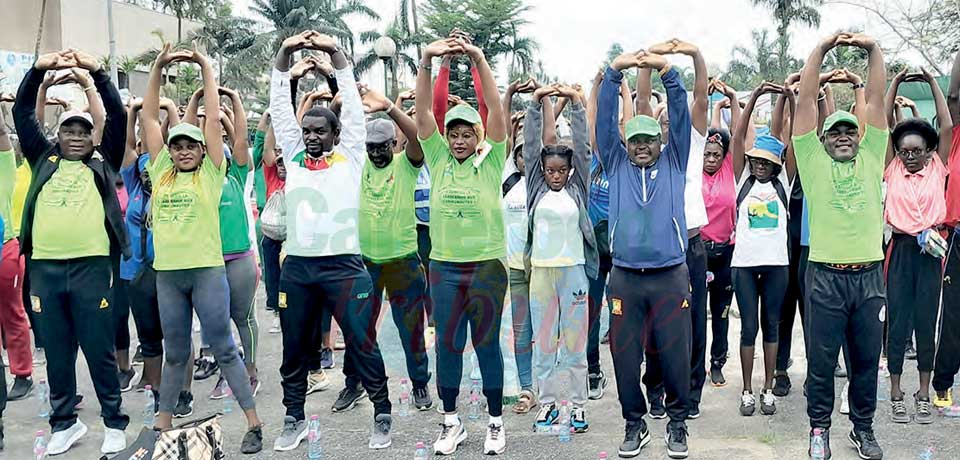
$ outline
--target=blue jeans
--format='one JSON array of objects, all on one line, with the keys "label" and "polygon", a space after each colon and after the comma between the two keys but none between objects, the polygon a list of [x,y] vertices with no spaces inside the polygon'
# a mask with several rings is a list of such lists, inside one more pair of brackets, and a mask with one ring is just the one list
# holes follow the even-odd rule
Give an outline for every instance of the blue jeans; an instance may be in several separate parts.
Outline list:
[{"label": "blue jeans", "polygon": [[529,301],[530,288],[525,271],[510,268],[509,279],[512,312],[515,358],[518,371],[518,378],[522,390],[533,391],[532,372],[532,345],[533,331]]}]

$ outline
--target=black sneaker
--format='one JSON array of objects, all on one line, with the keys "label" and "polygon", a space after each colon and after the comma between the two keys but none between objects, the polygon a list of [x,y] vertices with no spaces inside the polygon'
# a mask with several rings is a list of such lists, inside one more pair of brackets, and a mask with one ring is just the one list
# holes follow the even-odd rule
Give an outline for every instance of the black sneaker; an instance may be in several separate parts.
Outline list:
[{"label": "black sneaker", "polygon": [[668,456],[673,459],[680,459],[687,458],[688,454],[687,438],[688,434],[687,428],[684,423],[671,423],[667,425],[665,440]]},{"label": "black sneaker", "polygon": [[908,360],[916,360],[917,358],[917,351],[912,343],[910,343],[906,346],[904,354],[904,358]]},{"label": "black sneaker", "polygon": [[642,419],[634,422],[627,421],[625,427],[625,437],[619,449],[618,453],[621,458],[632,458],[638,455],[643,447],[649,443],[650,439],[650,435],[645,422]]},{"label": "black sneaker", "polygon": [[132,363],[135,364],[143,364],[143,359],[142,350],[140,345],[138,345],[135,353],[132,359]]},{"label": "black sneaker", "polygon": [[792,386],[789,376],[786,373],[775,375],[774,387],[773,390],[774,395],[778,397],[784,397],[788,395]]},{"label": "black sneaker", "polygon": [[845,367],[844,366],[840,366],[839,363],[838,363],[835,369],[835,377],[838,378],[846,378],[847,376],[847,372]]},{"label": "black sneaker", "polygon": [[[823,460],[830,460],[832,455],[831,452],[829,440],[829,429],[820,428],[821,432],[821,437],[823,441]],[[814,437],[814,429],[810,429],[809,436],[810,441],[809,443],[808,454],[811,458],[813,457]]]},{"label": "black sneaker", "polygon": [[879,460],[883,458],[883,452],[874,435],[873,430],[857,430],[855,427],[848,435],[849,440],[857,450],[859,457],[865,460]]},{"label": "black sneaker", "polygon": [[608,383],[603,372],[601,371],[597,374],[592,373],[588,375],[588,398],[591,400],[601,400],[604,394],[604,390]]},{"label": "black sneaker", "polygon": [[695,407],[690,407],[688,411],[687,419],[689,420],[693,420],[697,419],[702,415],[698,406]]},{"label": "black sneaker", "polygon": [[7,400],[10,401],[22,400],[28,397],[32,391],[34,385],[31,377],[27,376],[26,377],[18,376],[14,378],[14,382],[7,396]]},{"label": "black sneaker", "polygon": [[120,384],[121,392],[127,392],[133,389],[133,380],[137,377],[137,372],[133,368],[129,368],[126,372],[122,370],[118,370],[118,376]]},{"label": "black sneaker", "polygon": [[322,369],[330,369],[334,368],[335,364],[333,350],[324,347],[321,351],[321,356],[320,361]]},{"label": "black sneaker", "polygon": [[651,399],[650,404],[649,414],[651,418],[656,419],[663,419],[667,417],[664,402],[664,398],[662,395]]},{"label": "black sneaker", "polygon": [[601,344],[609,344],[609,330],[608,330],[601,339]]},{"label": "black sneaker", "polygon": [[417,410],[424,411],[429,410],[433,406],[433,402],[431,397],[426,387],[421,388],[414,388],[413,393],[414,405]]},{"label": "black sneaker", "polygon": [[715,387],[722,387],[726,385],[725,377],[722,372],[721,368],[717,367],[711,366],[710,373],[711,385]]},{"label": "black sneaker", "polygon": [[194,380],[204,380],[210,377],[216,373],[219,367],[216,361],[211,357],[200,357],[195,361],[196,369],[194,373]]},{"label": "black sneaker", "polygon": [[154,399],[154,413],[155,415],[159,413],[159,391],[154,389],[151,389]]},{"label": "black sneaker", "polygon": [[181,391],[178,397],[178,401],[173,414],[174,418],[183,418],[191,416],[193,413],[193,395],[187,391]]},{"label": "black sneaker", "polygon": [[241,445],[241,452],[244,454],[252,454],[260,452],[263,447],[263,440],[262,427],[258,426],[248,430],[243,437]]},{"label": "black sneaker", "polygon": [[366,392],[362,387],[352,388],[347,387],[340,392],[337,399],[332,407],[332,411],[336,413],[339,412],[344,412],[353,408],[366,396]]}]

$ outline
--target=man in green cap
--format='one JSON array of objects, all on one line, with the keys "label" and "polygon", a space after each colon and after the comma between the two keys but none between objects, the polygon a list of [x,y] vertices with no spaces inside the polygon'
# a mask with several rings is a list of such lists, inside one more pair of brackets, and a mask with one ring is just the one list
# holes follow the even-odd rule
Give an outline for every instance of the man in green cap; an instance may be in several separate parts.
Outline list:
[{"label": "man in green cap", "polygon": [[[834,403],[834,372],[841,344],[846,341],[850,356],[848,364],[850,416],[854,428],[847,437],[863,459],[882,459],[883,453],[874,435],[872,425],[876,408],[877,378],[885,313],[885,289],[882,263],[883,219],[881,191],[885,157],[889,137],[884,101],[886,74],[882,51],[874,39],[862,34],[838,33],[823,40],[812,52],[802,72],[793,135],[798,171],[802,177],[809,211],[810,243],[809,265],[806,274],[808,337],[807,412],[810,419],[812,447],[816,429],[825,442],[825,458],[830,458],[829,431]],[[844,111],[835,112],[824,121],[822,135],[817,135],[819,75],[824,55],[836,46],[860,47],[869,54],[869,76],[866,89],[865,128],[854,115]]]}]

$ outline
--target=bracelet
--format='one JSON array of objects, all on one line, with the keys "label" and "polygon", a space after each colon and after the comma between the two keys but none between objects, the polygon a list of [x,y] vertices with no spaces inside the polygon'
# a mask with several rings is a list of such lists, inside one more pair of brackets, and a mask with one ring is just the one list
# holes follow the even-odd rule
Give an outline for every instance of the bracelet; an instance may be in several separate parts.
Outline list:
[{"label": "bracelet", "polygon": [[853,90],[865,88],[865,83],[863,82],[859,82],[861,83],[853,84]]},{"label": "bracelet", "polygon": [[428,71],[432,70],[432,63],[426,64],[426,65],[421,62],[419,66],[420,68]]},{"label": "bracelet", "polygon": [[386,109],[385,112],[389,112],[393,110],[395,108],[395,104],[391,101],[387,100],[388,104]]},{"label": "bracelet", "polygon": [[93,86],[89,86],[91,87],[84,87],[83,90],[85,92],[93,90],[95,91],[97,89]]}]

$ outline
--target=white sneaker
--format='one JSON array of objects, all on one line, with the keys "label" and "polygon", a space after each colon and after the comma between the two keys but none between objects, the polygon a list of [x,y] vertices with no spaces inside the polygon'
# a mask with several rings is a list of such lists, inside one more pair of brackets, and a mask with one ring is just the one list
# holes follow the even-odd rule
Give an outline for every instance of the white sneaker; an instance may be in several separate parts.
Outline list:
[{"label": "white sneaker", "polygon": [[307,395],[308,394],[325,390],[330,387],[331,383],[328,377],[324,371],[321,370],[317,372],[310,372],[308,376],[308,384]]},{"label": "white sneaker", "polygon": [[52,434],[48,447],[48,455],[58,455],[67,452],[72,446],[76,442],[88,432],[87,427],[82,421],[78,420],[74,424],[66,430],[56,432]]},{"label": "white sneaker", "polygon": [[119,429],[105,428],[104,439],[101,448],[101,453],[109,455],[117,453],[123,450],[127,447],[127,444],[124,431]]},{"label": "white sneaker", "polygon": [[278,334],[282,332],[280,324],[280,321],[278,313],[274,312],[273,317],[272,324],[268,332],[272,334]]},{"label": "white sneaker", "polygon": [[850,413],[850,409],[848,396],[849,388],[849,382],[846,382],[841,392],[841,404],[839,409],[840,413],[845,415]]},{"label": "white sneaker", "polygon": [[505,452],[506,438],[504,426],[491,423],[487,428],[486,438],[484,444],[484,455],[497,455]]},{"label": "white sneaker", "polygon": [[462,422],[455,425],[451,425],[441,424],[442,430],[437,440],[434,444],[434,451],[436,455],[450,455],[456,452],[458,446],[466,440],[467,434]]}]

